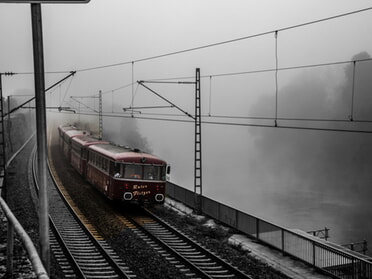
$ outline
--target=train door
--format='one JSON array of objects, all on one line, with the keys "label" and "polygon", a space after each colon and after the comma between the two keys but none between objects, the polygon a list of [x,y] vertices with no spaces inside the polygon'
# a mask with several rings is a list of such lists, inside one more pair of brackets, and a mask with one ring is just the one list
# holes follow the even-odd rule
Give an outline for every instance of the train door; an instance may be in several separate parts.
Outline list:
[{"label": "train door", "polygon": [[120,178],[121,176],[121,172],[120,165],[122,165],[114,162],[115,161],[110,161],[109,166],[109,172],[108,190],[108,195],[110,199],[114,199],[117,194],[118,187],[119,187],[117,178]]}]

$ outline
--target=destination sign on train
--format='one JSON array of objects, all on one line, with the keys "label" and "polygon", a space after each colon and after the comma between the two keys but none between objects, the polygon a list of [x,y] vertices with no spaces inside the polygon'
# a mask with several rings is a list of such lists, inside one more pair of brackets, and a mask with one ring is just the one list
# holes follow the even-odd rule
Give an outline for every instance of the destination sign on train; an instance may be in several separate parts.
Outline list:
[{"label": "destination sign on train", "polygon": [[91,0],[0,0],[0,3],[31,3],[50,4],[66,4],[83,3],[87,3]]}]

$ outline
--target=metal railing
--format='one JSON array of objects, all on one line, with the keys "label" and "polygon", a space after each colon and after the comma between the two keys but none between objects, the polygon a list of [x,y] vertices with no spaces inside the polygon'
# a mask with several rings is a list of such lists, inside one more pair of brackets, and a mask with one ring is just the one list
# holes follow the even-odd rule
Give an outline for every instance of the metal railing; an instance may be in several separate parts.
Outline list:
[{"label": "metal railing", "polygon": [[[318,239],[304,232],[287,229],[238,210],[203,196],[202,199],[202,212],[207,215],[242,232],[251,237],[263,243],[280,250],[285,253],[310,265],[335,278],[346,279],[372,279],[372,264],[371,259],[360,254],[355,253],[343,247],[324,240]],[[167,195],[174,199],[179,201],[192,208],[195,208],[195,203],[194,192],[190,191],[172,183],[167,183]]]},{"label": "metal railing", "polygon": [[7,231],[7,273],[12,279],[13,271],[13,257],[14,235],[14,231],[18,234],[27,252],[37,278],[42,279],[48,279],[49,277],[41,261],[37,251],[32,241],[26,232],[11,211],[4,200],[0,196],[0,205],[6,217],[8,226]]},{"label": "metal railing", "polygon": [[[0,178],[0,205],[6,217],[7,221],[7,274],[12,277],[13,273],[13,262],[14,236],[14,232],[16,232],[20,238],[27,252],[36,276],[40,279],[48,279],[49,277],[44,267],[37,251],[32,241],[28,235],[14,215],[6,203],[1,196],[1,192],[4,182],[2,178]],[[6,163],[5,168],[7,169],[10,164],[13,160],[25,147],[31,140],[34,137],[35,133],[33,133],[26,141],[11,157]]]}]

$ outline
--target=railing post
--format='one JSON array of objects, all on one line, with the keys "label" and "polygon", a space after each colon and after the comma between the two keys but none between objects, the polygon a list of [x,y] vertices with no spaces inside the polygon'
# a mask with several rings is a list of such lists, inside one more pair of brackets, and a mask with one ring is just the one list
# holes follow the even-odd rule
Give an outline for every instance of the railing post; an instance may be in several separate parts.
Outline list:
[{"label": "railing post", "polygon": [[312,241],[313,249],[312,248],[313,252],[313,266],[316,266],[316,252],[315,245],[315,241]]},{"label": "railing post", "polygon": [[7,269],[7,273],[10,278],[12,278],[13,274],[13,266],[14,246],[14,227],[10,220],[8,218],[7,221],[7,265],[6,263]]},{"label": "railing post", "polygon": [[[14,230],[18,234],[28,254],[29,260],[30,260],[37,278],[40,279],[50,279],[44,267],[35,247],[31,239],[13,214],[4,200],[0,196],[0,207],[2,208],[7,219],[8,227],[8,233],[7,231],[8,238],[7,249],[8,255],[7,268],[10,268],[6,271],[9,275],[13,273],[13,269],[12,264],[10,267],[10,263],[13,263],[13,257],[14,235]],[[13,276],[7,276],[11,278]],[[9,257],[11,260],[10,262]]]}]

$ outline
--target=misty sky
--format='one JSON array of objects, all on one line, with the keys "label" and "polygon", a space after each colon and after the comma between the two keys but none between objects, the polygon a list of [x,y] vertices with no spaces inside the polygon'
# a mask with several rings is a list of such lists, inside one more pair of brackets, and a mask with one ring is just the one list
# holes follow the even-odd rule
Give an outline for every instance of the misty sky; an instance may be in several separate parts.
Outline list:
[{"label": "misty sky", "polygon": [[[316,67],[300,68],[278,72],[278,86],[276,87],[274,71],[251,74],[215,76],[221,74],[257,71],[281,68],[342,62],[354,59],[369,59],[372,54],[372,10],[279,32],[276,45],[273,31],[370,7],[370,1],[308,1],[184,0],[134,1],[112,0],[92,0],[87,4],[46,4],[42,7],[46,80],[47,87],[65,76],[69,71],[77,70],[77,74],[47,95],[48,106],[71,106],[82,109],[70,96],[94,96],[102,89],[105,113],[120,114],[123,107],[165,105],[163,101],[143,88],[131,83],[139,80],[193,77],[196,67],[201,67],[203,115],[251,117],[273,117],[275,113],[275,93],[278,89],[278,117],[305,118],[349,119],[351,113],[352,63]],[[314,218],[302,225],[306,229],[328,226],[342,228],[343,221],[335,218],[340,207],[351,213],[357,201],[368,215],[366,195],[370,195],[372,156],[372,136],[365,134],[205,124],[203,128],[203,182],[205,194],[241,209],[294,227],[303,216]],[[104,133],[120,144],[135,144],[160,156],[172,164],[172,181],[193,190],[193,123],[111,117],[104,117]],[[3,95],[32,95],[34,90],[30,8],[28,4],[0,4],[0,72],[15,72],[21,74],[3,78]],[[360,120],[370,120],[372,100],[368,95],[372,88],[369,75],[372,71],[371,61],[357,63],[354,82],[355,97],[353,117]],[[192,115],[194,108],[194,88],[189,85],[157,85],[148,85]],[[372,130],[368,123],[338,123],[280,122],[284,125],[310,126]],[[131,63],[146,58],[268,32],[267,34],[195,51],[149,60]],[[173,115],[182,113],[174,109],[143,110],[140,116],[154,118],[155,112],[159,117],[190,121],[187,117]],[[364,216],[350,214],[346,231],[353,226],[367,225],[369,232],[358,231],[357,237],[372,237],[372,225],[363,221]],[[97,125],[97,117],[61,114],[51,111],[49,115],[59,116],[61,122],[82,120]],[[224,118],[218,118],[222,122],[265,124],[273,122]],[[83,100],[89,106],[97,109],[97,98]],[[298,200],[299,204],[289,206],[292,200]],[[349,236],[339,236],[344,242]],[[218,121],[206,117],[204,121]],[[317,222],[321,214],[325,218]]]}]

